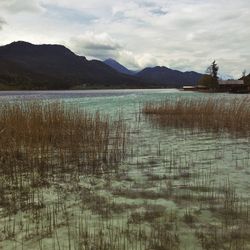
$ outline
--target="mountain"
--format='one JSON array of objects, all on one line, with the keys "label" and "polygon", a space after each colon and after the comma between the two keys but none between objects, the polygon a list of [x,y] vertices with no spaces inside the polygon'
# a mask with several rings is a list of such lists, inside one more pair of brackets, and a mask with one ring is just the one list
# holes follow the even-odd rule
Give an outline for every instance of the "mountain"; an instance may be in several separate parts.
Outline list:
[{"label": "mountain", "polygon": [[128,69],[124,66],[119,63],[113,59],[109,58],[111,59],[108,59],[104,61],[103,62],[107,65],[108,65],[117,71],[124,74],[130,75],[134,75],[137,73],[134,71],[132,71]]},{"label": "mountain", "polygon": [[195,85],[197,84],[199,80],[203,75],[199,73],[191,71],[189,72],[182,72],[177,70],[173,70],[166,67],[162,67],[159,66],[151,68],[146,68],[135,75],[136,76],[144,81],[145,81],[167,87],[181,87],[185,85]]},{"label": "mountain", "polygon": [[14,42],[4,46],[0,46],[0,88],[13,89],[59,89],[82,88],[141,88],[150,87],[150,85],[135,77],[122,74],[100,61],[94,60],[89,61],[84,57],[77,55],[62,45],[36,45],[25,42]]},{"label": "mountain", "polygon": [[75,54],[67,48],[61,45],[35,45],[30,43],[19,41],[4,46],[0,46],[0,90],[19,89],[60,89],[117,88],[148,88],[171,87],[173,88],[196,84],[199,79],[202,75],[195,72],[182,72],[164,67],[147,68],[138,73],[129,70],[111,58],[103,62],[96,60],[88,60],[84,57]]},{"label": "mountain", "polygon": [[151,84],[155,84],[159,86],[176,87],[178,88],[183,86],[184,85],[196,85],[201,77],[203,75],[193,71],[187,72],[182,72],[177,70],[173,70],[166,67],[161,67],[159,66],[151,68],[146,68],[139,72],[132,71],[128,69],[113,59],[108,59],[103,62],[108,65],[117,71],[124,74],[137,76],[140,79]]}]

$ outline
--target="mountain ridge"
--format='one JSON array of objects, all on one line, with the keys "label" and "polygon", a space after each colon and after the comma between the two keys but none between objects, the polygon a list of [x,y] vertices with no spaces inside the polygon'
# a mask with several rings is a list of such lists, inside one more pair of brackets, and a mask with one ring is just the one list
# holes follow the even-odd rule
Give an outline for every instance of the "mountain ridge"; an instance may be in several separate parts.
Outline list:
[{"label": "mountain ridge", "polygon": [[[183,84],[195,84],[198,82],[197,78],[202,75],[195,72],[182,72],[159,66],[152,68],[146,68],[139,72],[133,72],[111,58],[108,62],[113,62],[113,67],[105,63],[98,60],[87,60],[86,57],[77,55],[69,49],[62,45],[50,44],[35,45],[24,41],[18,41],[0,47],[0,89],[68,89],[123,88],[154,88],[169,87],[178,88],[183,86]],[[118,69],[114,69],[114,64],[119,67],[119,69],[124,71],[119,73]]]},{"label": "mountain ridge", "polygon": [[86,57],[76,55],[76,54],[62,45],[49,45],[51,44],[36,45],[22,41],[18,41],[4,46],[0,46],[0,60],[1,64],[0,73],[0,84],[16,88],[19,86],[30,89],[68,89],[78,87],[76,86],[87,88],[126,88],[151,87],[139,79],[127,75],[121,74],[116,71],[109,66],[97,60],[87,60]]},{"label": "mountain ridge", "polygon": [[162,85],[169,87],[176,87],[180,88],[184,85],[196,85],[201,77],[204,75],[193,71],[189,71],[183,72],[176,70],[163,66],[156,66],[154,67],[148,67],[139,72],[134,76],[136,76],[141,79],[149,82],[153,82]]},{"label": "mountain ridge", "polygon": [[171,69],[165,66],[163,66],[147,67],[138,72],[132,71],[128,69],[124,66],[115,60],[111,58],[108,59],[103,62],[114,68],[117,71],[122,73],[135,76],[142,80],[147,82],[150,84],[156,84],[161,86],[170,87],[176,87],[180,88],[184,85],[195,85],[199,82],[197,81],[204,75],[193,71],[187,71],[183,72],[178,70]]},{"label": "mountain ridge", "polygon": [[124,74],[130,75],[134,75],[138,72],[130,70],[121,64],[117,61],[111,58],[104,60],[103,62],[111,67],[117,71]]}]

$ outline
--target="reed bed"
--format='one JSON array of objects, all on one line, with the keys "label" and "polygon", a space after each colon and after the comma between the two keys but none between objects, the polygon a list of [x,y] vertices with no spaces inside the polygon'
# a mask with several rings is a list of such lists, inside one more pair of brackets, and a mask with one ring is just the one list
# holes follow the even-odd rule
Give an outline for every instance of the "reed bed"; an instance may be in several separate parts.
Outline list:
[{"label": "reed bed", "polygon": [[[181,133],[168,140],[173,130],[154,130],[160,133],[161,142],[151,140],[153,132],[145,144],[145,134],[135,133],[129,142],[139,139],[137,144],[128,145],[129,132],[121,116],[112,119],[99,113],[88,113],[76,107],[71,107],[62,103],[27,103],[0,105],[0,249],[41,249],[128,250],[221,249],[250,249],[250,215],[249,196],[244,191],[250,173],[248,169],[250,158],[248,138],[228,138],[224,141],[205,133],[185,133],[185,140],[192,143],[191,147],[185,141],[179,148],[171,146]],[[240,176],[242,185],[234,186]],[[233,174],[229,179],[228,172],[233,169]],[[138,127],[145,123],[140,121]],[[131,154],[127,151],[131,146]]]},{"label": "reed bed", "polygon": [[[83,189],[79,184],[82,178],[96,177],[117,172],[120,164],[126,155],[128,132],[125,123],[119,114],[115,120],[98,112],[94,113],[89,113],[77,107],[70,107],[63,103],[33,102],[22,102],[18,103],[0,104],[0,248],[14,245],[14,249],[26,249],[26,245],[31,241],[39,243],[38,249],[44,249],[42,240],[52,236],[58,228],[69,226],[70,220],[65,214],[74,214],[74,209],[80,209]],[[94,207],[92,200],[87,201],[85,196],[85,206],[87,210]],[[62,235],[56,235],[56,242],[62,241]]]},{"label": "reed bed", "polygon": [[44,198],[44,190],[60,184],[65,185],[69,182],[76,183],[81,175],[99,175],[108,172],[113,172],[117,171],[119,164],[125,156],[127,136],[126,127],[120,116],[117,121],[111,121],[109,117],[100,115],[99,113],[90,114],[77,108],[70,109],[61,103],[50,103],[24,102],[26,103],[4,104],[0,108],[0,209],[4,209],[4,213],[10,214],[14,214],[19,211],[35,211],[44,207],[46,202]]},{"label": "reed bed", "polygon": [[108,116],[101,116],[99,112],[92,114],[87,113],[77,108],[66,108],[65,104],[55,103],[51,104],[45,103],[40,104],[35,102],[31,103],[27,103],[1,105],[0,110],[0,172],[7,173],[14,177],[16,172],[34,171],[36,168],[41,175],[45,174],[49,171],[66,171],[77,170],[83,173],[96,173],[108,171],[117,166],[119,162],[125,156],[126,128],[121,118],[115,122],[111,121]]},{"label": "reed bed", "polygon": [[150,102],[146,103],[142,109],[143,114],[149,117],[152,122],[163,127],[185,128],[202,130],[208,132],[225,132],[236,135],[250,136],[250,97],[244,98],[231,99],[205,98],[194,98],[190,99],[186,98],[181,98],[175,101],[168,99],[160,103],[154,103]]}]

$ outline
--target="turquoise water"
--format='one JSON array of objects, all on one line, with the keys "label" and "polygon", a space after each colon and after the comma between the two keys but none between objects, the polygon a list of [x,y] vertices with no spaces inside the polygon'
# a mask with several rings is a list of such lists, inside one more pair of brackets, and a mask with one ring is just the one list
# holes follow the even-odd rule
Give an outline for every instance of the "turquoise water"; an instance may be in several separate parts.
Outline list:
[{"label": "turquoise water", "polygon": [[166,154],[168,155],[173,153],[181,155],[179,159],[181,162],[183,154],[192,159],[197,168],[208,168],[219,169],[219,173],[213,178],[219,182],[229,177],[242,194],[250,197],[248,191],[250,187],[250,181],[248,177],[250,175],[249,162],[249,139],[235,139],[216,137],[216,135],[204,133],[193,134],[188,131],[179,131],[171,128],[165,129],[161,129],[153,127],[146,121],[140,113],[140,108],[145,102],[152,101],[156,102],[169,98],[175,100],[179,98],[194,98],[198,97],[211,98],[244,98],[246,95],[218,94],[206,94],[194,92],[186,92],[173,89],[160,89],[156,90],[100,90],[78,91],[28,91],[0,92],[0,101],[40,100],[59,101],[65,102],[68,105],[78,106],[91,112],[99,110],[102,114],[110,114],[114,119],[120,111],[130,127],[134,146],[138,153],[137,157],[141,157],[143,161],[157,157],[157,171],[161,173],[162,163],[157,155],[157,151],[160,146],[162,155]]},{"label": "turquoise water", "polygon": [[[195,167],[194,171],[204,169],[212,169],[220,172],[213,176],[213,181],[222,182],[229,178],[239,190],[242,195],[250,196],[248,191],[250,187],[250,166],[249,153],[250,155],[249,139],[234,139],[201,132],[195,134],[189,131],[182,131],[170,128],[162,129],[153,127],[140,113],[140,109],[144,103],[149,101],[158,102],[167,99],[165,98],[176,100],[179,98],[197,98],[197,97],[226,99],[237,98],[244,98],[246,95],[218,94],[206,94],[194,92],[186,92],[173,89],[160,89],[156,90],[100,90],[78,91],[10,91],[0,92],[0,102],[10,101],[31,100],[64,102],[69,106],[77,106],[91,112],[99,111],[103,114],[109,114],[115,119],[118,113],[122,113],[123,117],[130,128],[133,150],[137,153],[137,157],[144,163],[148,161],[153,161],[157,157],[154,167],[155,172],[162,173],[163,166],[163,162],[173,154],[176,154],[176,161],[183,161],[184,155]],[[125,164],[130,167],[131,158]],[[161,152],[159,157],[159,147]]]},{"label": "turquoise water", "polygon": [[[25,100],[30,101],[36,100],[45,101],[65,102],[68,107],[77,106],[90,112],[98,111],[102,114],[109,114],[115,120],[120,113],[129,127],[130,141],[126,159],[120,165],[119,179],[114,179],[109,188],[99,191],[115,200],[116,203],[139,204],[163,205],[168,211],[174,211],[178,214],[180,219],[178,232],[181,236],[182,245],[181,249],[201,249],[194,236],[196,230],[216,224],[219,228],[223,225],[216,209],[223,207],[223,191],[230,182],[230,188],[236,192],[239,201],[250,202],[250,143],[249,138],[234,138],[225,134],[216,134],[171,128],[159,128],[154,126],[139,112],[144,103],[149,101],[156,102],[169,98],[175,100],[179,98],[197,98],[197,97],[226,99],[239,98],[244,98],[246,95],[218,94],[209,94],[186,92],[173,89],[161,89],[157,90],[113,90],[79,91],[58,91],[0,92],[0,102]],[[187,209],[197,214],[197,222],[191,230],[180,220]],[[209,200],[214,191],[218,197],[214,200],[215,204],[211,204]]]}]

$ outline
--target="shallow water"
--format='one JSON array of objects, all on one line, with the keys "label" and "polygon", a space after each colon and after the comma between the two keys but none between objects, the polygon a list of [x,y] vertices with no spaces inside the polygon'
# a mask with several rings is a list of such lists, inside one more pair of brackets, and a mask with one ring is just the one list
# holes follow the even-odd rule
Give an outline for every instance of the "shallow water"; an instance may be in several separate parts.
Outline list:
[{"label": "shallow water", "polygon": [[[168,128],[158,128],[154,126],[139,113],[144,102],[153,101],[157,102],[169,98],[175,100],[182,97],[193,98],[201,97],[208,98],[244,98],[246,95],[218,94],[209,94],[186,92],[173,89],[160,89],[158,90],[100,90],[78,91],[26,91],[0,92],[0,102],[25,100],[30,101],[36,100],[64,102],[70,107],[77,106],[92,112],[99,110],[103,114],[110,114],[115,120],[118,113],[122,113],[123,117],[130,128],[130,147],[127,159],[122,162],[120,174],[122,178],[118,180],[114,180],[109,189],[99,191],[115,199],[115,203],[138,204],[152,204],[156,206],[162,205],[169,211],[176,211],[182,217],[186,210],[201,212],[197,216],[198,224],[193,226],[192,233],[187,232],[187,226],[180,222],[179,231],[181,237],[181,249],[200,249],[201,247],[194,238],[194,231],[199,229],[200,224],[204,226],[208,223],[218,223],[218,216],[209,212],[209,202],[203,202],[199,200],[210,198],[212,188],[220,197],[220,192],[229,182],[231,188],[236,190],[237,195],[245,202],[250,201],[250,143],[249,138],[234,138],[227,135],[217,135],[212,133],[198,132]],[[167,196],[168,189],[171,190],[171,195]],[[203,207],[207,209],[198,209]]]},{"label": "shallow water", "polygon": [[[211,98],[244,98],[246,95],[218,94],[206,94],[194,92],[185,92],[174,89],[169,89],[141,90],[98,90],[76,91],[8,91],[0,92],[0,102],[25,100],[30,101],[36,100],[64,102],[71,106],[77,106],[90,111],[101,111],[101,114],[107,114],[111,115],[115,118],[118,112],[121,112],[131,129],[131,133],[137,135],[133,137],[133,143],[137,144],[141,159],[157,157],[157,150],[160,144],[162,154],[171,152],[175,152],[179,156],[183,155],[194,156],[194,164],[201,164],[204,169],[206,166],[206,161],[215,166],[221,170],[219,180],[224,176],[231,177],[237,187],[246,191],[250,186],[250,182],[246,176],[250,175],[250,169],[248,169],[249,161],[249,139],[237,139],[217,137],[216,135],[205,133],[198,133],[194,134],[189,131],[181,131],[169,128],[165,129],[155,128],[139,114],[143,103],[150,101],[158,102],[167,98],[175,100],[179,98],[194,98],[198,97]],[[158,168],[161,169],[161,163],[158,163]],[[247,191],[242,193],[249,195]]]}]

